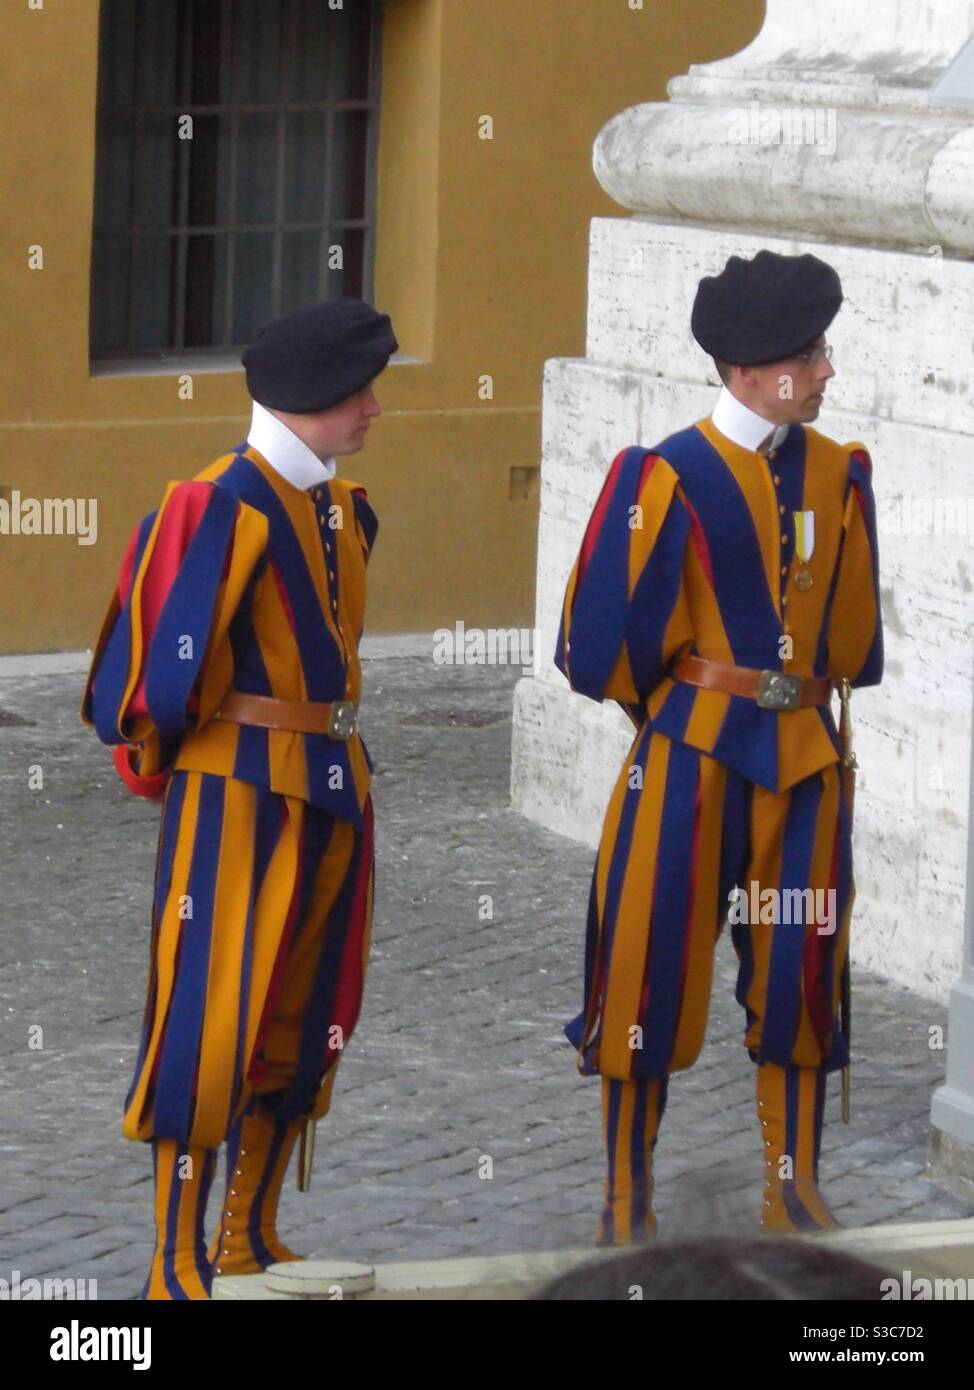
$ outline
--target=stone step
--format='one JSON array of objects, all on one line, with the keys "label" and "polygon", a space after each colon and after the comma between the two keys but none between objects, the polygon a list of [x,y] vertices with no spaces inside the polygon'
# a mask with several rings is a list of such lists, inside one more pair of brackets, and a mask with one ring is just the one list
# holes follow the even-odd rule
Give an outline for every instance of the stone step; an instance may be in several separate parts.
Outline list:
[{"label": "stone step", "polygon": [[[314,1260],[274,1266],[260,1275],[217,1278],[212,1294],[215,1300],[264,1300],[343,1301],[350,1299],[378,1301],[411,1300],[515,1300],[529,1297],[551,1279],[583,1263],[612,1257],[615,1252],[587,1249],[390,1263],[367,1266],[339,1260]],[[963,1298],[974,1289],[974,1218],[849,1229],[804,1237],[857,1255],[899,1281],[909,1297],[927,1292],[920,1280],[930,1281],[930,1296],[957,1297],[957,1280],[969,1280]]]}]

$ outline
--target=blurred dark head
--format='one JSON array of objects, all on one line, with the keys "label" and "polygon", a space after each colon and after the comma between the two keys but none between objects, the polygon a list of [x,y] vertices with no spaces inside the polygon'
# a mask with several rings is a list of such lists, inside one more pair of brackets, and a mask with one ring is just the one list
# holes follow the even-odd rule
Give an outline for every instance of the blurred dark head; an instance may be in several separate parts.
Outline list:
[{"label": "blurred dark head", "polygon": [[651,1243],[586,1263],[554,1279],[533,1296],[541,1300],[632,1300],[867,1301],[880,1300],[883,1272],[856,1257],[826,1245],[795,1238],[765,1236],[745,1239],[717,1238]]}]

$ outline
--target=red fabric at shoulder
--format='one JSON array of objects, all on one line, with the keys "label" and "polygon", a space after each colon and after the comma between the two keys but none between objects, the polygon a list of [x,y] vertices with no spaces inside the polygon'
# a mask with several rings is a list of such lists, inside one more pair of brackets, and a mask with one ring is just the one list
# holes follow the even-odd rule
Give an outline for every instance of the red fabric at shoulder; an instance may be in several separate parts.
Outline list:
[{"label": "red fabric at shoulder", "polygon": [[852,448],[850,455],[851,459],[860,465],[871,480],[872,473],[872,461],[869,453],[864,447]]},{"label": "red fabric at shoulder", "polygon": [[186,482],[179,485],[170,495],[165,505],[143,582],[141,604],[143,630],[148,644],[192,537],[213,495],[213,485],[209,483]]},{"label": "red fabric at shoulder", "polygon": [[[176,486],[165,501],[159,521],[157,533],[145,566],[140,603],[143,650],[147,651],[186,552],[213,496],[213,483],[188,481]],[[143,674],[128,703],[126,712],[129,717],[147,714]]]},{"label": "red fabric at shoulder", "polygon": [[[154,582],[162,582],[167,592],[190,538],[205,511],[212,494],[212,483],[190,481],[177,485],[166,499],[150,563]],[[135,560],[142,523],[134,528],[121,565],[118,588],[120,604],[124,605],[129,599],[135,568]]]},{"label": "red fabric at shoulder", "polygon": [[644,459],[636,494],[638,498],[641,493],[652,470],[660,457],[656,453],[648,452]]},{"label": "red fabric at shoulder", "polygon": [[354,513],[361,532],[365,557],[368,559],[375,541],[379,527],[378,518],[368,499],[368,494],[365,488],[359,484],[348,483]]},{"label": "red fabric at shoulder", "polygon": [[[629,451],[628,445],[616,455],[607,474],[584,535],[578,561],[577,582],[580,582],[600,535],[607,510],[617,483],[622,464]],[[641,485],[646,475],[646,466],[654,455],[647,455],[641,477]]]},{"label": "red fabric at shoulder", "polygon": [[124,606],[129,597],[133,576],[135,556],[138,544],[140,526],[137,525],[133,530],[121,566],[118,587],[118,596],[120,605]]}]

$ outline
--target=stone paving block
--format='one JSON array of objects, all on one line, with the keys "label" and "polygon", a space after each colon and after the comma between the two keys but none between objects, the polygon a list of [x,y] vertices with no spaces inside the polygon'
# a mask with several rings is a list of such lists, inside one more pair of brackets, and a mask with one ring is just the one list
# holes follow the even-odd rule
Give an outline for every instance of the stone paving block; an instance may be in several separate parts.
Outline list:
[{"label": "stone paving block", "polygon": [[[19,1182],[7,1166],[12,1163],[10,1157],[0,1158],[3,1168],[5,1181],[0,1185],[0,1216],[14,1210],[27,1210],[32,1204],[45,1201],[48,1196],[47,1190],[36,1185]],[[16,1126],[11,1122],[10,1127],[6,1132],[12,1136],[16,1133]],[[21,1145],[14,1142],[12,1137],[10,1148],[16,1151]]]},{"label": "stone paving block", "polygon": [[67,1266],[78,1266],[92,1257],[118,1251],[127,1247],[132,1237],[132,1232],[118,1233],[107,1235],[98,1230],[84,1235],[69,1237],[62,1237],[59,1241],[27,1246],[27,1255],[51,1257],[56,1251]]},{"label": "stone paving block", "polygon": [[57,1217],[63,1213],[57,1200],[53,1198],[25,1203],[21,1206],[15,1204],[0,1214],[0,1248],[6,1239],[18,1232],[28,1229],[45,1220]]},{"label": "stone paving block", "polygon": [[24,1248],[40,1249],[50,1245],[58,1245],[77,1238],[105,1232],[106,1223],[98,1218],[87,1218],[65,1214],[33,1225],[22,1233]]}]

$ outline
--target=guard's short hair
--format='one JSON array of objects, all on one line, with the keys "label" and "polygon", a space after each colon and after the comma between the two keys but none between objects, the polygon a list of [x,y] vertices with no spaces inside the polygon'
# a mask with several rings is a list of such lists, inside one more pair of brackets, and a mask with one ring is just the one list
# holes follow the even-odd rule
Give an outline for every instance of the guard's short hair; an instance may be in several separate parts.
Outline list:
[{"label": "guard's short hair", "polygon": [[716,357],[713,359],[716,370],[721,381],[726,387],[730,384],[732,370],[731,365]]}]

